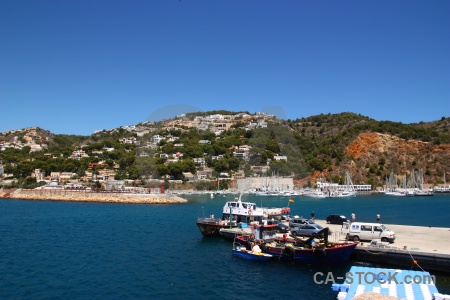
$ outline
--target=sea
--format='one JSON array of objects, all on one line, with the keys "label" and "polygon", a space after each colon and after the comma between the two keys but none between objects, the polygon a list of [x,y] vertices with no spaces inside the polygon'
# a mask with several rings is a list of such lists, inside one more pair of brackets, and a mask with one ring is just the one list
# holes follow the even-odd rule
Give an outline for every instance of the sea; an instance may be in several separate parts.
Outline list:
[{"label": "sea", "polygon": [[[221,238],[204,238],[196,226],[197,217],[208,216],[212,213],[217,217],[222,215],[222,208],[226,201],[232,200],[238,195],[183,195],[189,202],[185,204],[168,205],[126,204],[16,200],[0,199],[0,299],[268,299],[336,299],[337,293],[331,290],[332,282],[340,283],[352,265],[383,267],[379,265],[352,262],[342,267],[314,267],[280,261],[256,262],[231,256],[232,242]],[[328,214],[336,213],[348,216],[355,212],[357,220],[371,222],[376,221],[376,214],[381,214],[381,223],[442,227],[450,227],[450,195],[436,195],[432,197],[393,197],[374,194],[347,198],[333,198],[317,199],[300,196],[293,197],[295,203],[290,203],[292,214],[307,217],[314,211],[316,219],[324,219]],[[288,198],[247,195],[243,195],[243,200],[254,202],[263,207],[278,207],[288,205]],[[450,275],[437,274],[437,287],[440,292],[450,294]]]}]

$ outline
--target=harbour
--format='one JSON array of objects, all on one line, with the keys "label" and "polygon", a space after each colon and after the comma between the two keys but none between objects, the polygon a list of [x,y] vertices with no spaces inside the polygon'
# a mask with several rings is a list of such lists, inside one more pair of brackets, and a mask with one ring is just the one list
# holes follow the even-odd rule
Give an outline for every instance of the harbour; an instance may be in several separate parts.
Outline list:
[{"label": "harbour", "polygon": [[[348,265],[336,267],[306,266],[301,264],[272,260],[262,263],[248,261],[231,255],[232,243],[222,238],[203,238],[195,224],[195,218],[220,213],[225,202],[234,199],[236,195],[217,195],[212,199],[207,195],[185,195],[189,203],[176,205],[152,204],[97,203],[17,200],[0,200],[1,219],[0,224],[2,247],[0,251],[0,268],[9,272],[3,274],[0,290],[3,298],[40,299],[52,297],[57,298],[103,298],[113,294],[116,298],[191,299],[229,298],[236,299],[243,296],[236,291],[245,291],[247,299],[260,299],[272,291],[268,286],[268,280],[277,288],[277,297],[293,297],[305,299],[336,299],[336,293],[331,290],[332,282],[318,285],[314,281],[314,274],[331,272],[337,277],[343,277],[354,266],[378,265],[374,263],[350,261]],[[440,227],[447,227],[450,196],[436,196],[421,202],[413,197],[407,200],[373,195],[352,197],[352,199],[315,199],[304,197],[294,197],[295,202],[289,204],[293,214],[308,216],[313,209],[317,218],[322,219],[330,213],[342,213],[348,216],[354,210],[358,221],[374,221],[375,214],[380,212],[383,224],[392,224]],[[255,202],[262,206],[277,207],[287,205],[287,198],[244,196],[246,200]],[[429,272],[436,275],[436,285],[440,293],[450,293],[450,277],[446,274]],[[395,246],[401,246],[409,239],[395,229],[397,236]],[[427,249],[420,245],[406,244],[411,248]],[[230,285],[236,292],[230,293]],[[400,214],[397,208],[403,208]]]},{"label": "harbour", "polygon": [[[363,241],[356,247],[352,257],[352,261],[363,262],[368,262],[378,264],[384,264],[403,268],[420,270],[422,268],[431,271],[436,271],[450,274],[450,228],[415,226],[383,224],[388,228],[394,231],[396,235],[395,243],[378,243],[382,245],[371,245],[369,241]],[[341,229],[341,225],[333,224],[328,224],[323,220],[316,220],[317,223],[323,226],[328,226],[334,233],[339,233]],[[339,239],[345,239],[344,235],[340,234]]]}]

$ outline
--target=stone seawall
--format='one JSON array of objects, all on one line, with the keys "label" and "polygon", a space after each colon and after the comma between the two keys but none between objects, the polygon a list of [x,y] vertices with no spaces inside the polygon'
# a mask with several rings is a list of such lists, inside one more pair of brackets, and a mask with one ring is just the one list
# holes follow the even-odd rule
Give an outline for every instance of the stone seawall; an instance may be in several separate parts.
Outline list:
[{"label": "stone seawall", "polygon": [[[90,202],[113,203],[149,204],[183,204],[188,202],[187,200],[177,196],[165,194],[135,194],[113,193],[99,193],[95,192],[73,191],[36,190],[17,190],[7,195],[12,199],[37,200],[71,201],[80,202]],[[0,195],[0,196],[5,197],[5,195]]]}]

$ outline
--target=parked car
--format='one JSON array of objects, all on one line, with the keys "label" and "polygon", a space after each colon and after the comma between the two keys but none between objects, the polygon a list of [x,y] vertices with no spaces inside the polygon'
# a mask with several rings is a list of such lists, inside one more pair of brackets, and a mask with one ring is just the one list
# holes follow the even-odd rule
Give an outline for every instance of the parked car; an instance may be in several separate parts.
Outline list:
[{"label": "parked car", "polygon": [[395,232],[387,228],[383,224],[377,223],[370,223],[355,222],[351,223],[346,223],[342,225],[341,232],[342,234],[346,235],[346,239],[349,239],[354,241],[365,240],[369,240],[379,239],[384,242],[394,243],[396,237]]},{"label": "parked car", "polygon": [[277,226],[276,228],[277,232],[282,233],[287,233],[289,230],[289,226],[277,220],[268,220],[267,224],[270,225],[276,224]]},{"label": "parked car", "polygon": [[350,221],[343,215],[335,214],[331,214],[327,216],[326,221],[328,223],[333,224],[337,224],[342,225],[344,223]]},{"label": "parked car", "polygon": [[304,224],[296,227],[292,228],[291,229],[291,235],[296,236],[310,236],[317,235],[323,228],[323,227],[317,224]]},{"label": "parked car", "polygon": [[294,217],[289,221],[289,225],[292,229],[292,227],[296,227],[300,226],[304,224],[315,224],[312,220],[306,219],[302,217]]}]

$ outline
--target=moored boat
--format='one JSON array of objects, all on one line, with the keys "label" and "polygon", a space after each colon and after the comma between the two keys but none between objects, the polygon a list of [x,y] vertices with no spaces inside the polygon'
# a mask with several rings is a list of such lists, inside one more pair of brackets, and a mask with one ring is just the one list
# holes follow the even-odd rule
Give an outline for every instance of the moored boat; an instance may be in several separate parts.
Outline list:
[{"label": "moored boat", "polygon": [[242,192],[239,197],[234,201],[230,201],[226,202],[223,208],[223,220],[232,220],[238,223],[255,224],[262,224],[264,219],[273,218],[286,214],[289,214],[291,210],[287,207],[272,208],[258,207],[255,203],[242,201]]},{"label": "moored boat", "polygon": [[252,247],[252,243],[258,243],[263,253],[267,253],[280,260],[297,262],[302,264],[311,265],[333,266],[340,265],[345,265],[349,260],[358,242],[328,242],[329,229],[325,228],[315,236],[305,239],[294,237],[289,238],[285,236],[282,238],[272,237],[268,238],[260,235],[264,235],[265,230],[264,226],[256,226],[253,235],[236,236],[235,241],[247,247],[248,251]]},{"label": "moored boat", "polygon": [[263,253],[258,245],[254,245],[256,246],[251,250],[247,250],[245,246],[243,246],[238,243],[234,242],[233,244],[232,255],[240,257],[245,259],[257,261],[266,261],[273,257],[271,254]]},{"label": "moored boat", "polygon": [[236,222],[231,222],[231,225],[228,220],[224,221],[217,219],[209,217],[210,218],[198,218],[196,223],[199,229],[203,236],[208,237],[216,236],[220,236],[220,229],[225,228],[232,228],[237,227],[237,226]]},{"label": "moored boat", "polygon": [[264,220],[271,218],[275,218],[282,215],[290,213],[290,207],[276,208],[267,208],[257,207],[256,203],[241,201],[242,193],[235,201],[230,201],[226,202],[223,208],[223,212],[222,219],[215,219],[212,214],[209,218],[197,218],[197,225],[203,236],[220,236],[220,229],[231,229],[236,227],[240,224],[258,225],[264,223]]}]

